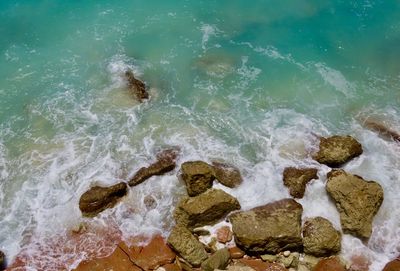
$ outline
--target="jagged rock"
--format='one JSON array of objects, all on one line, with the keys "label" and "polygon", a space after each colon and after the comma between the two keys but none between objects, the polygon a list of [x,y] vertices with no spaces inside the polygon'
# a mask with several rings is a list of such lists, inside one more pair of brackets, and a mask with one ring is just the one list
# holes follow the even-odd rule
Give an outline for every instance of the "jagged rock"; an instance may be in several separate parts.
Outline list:
[{"label": "jagged rock", "polygon": [[392,261],[387,264],[386,265],[383,270],[384,271],[399,271],[400,269],[400,259],[397,259]]},{"label": "jagged rock", "polygon": [[315,267],[314,267],[313,271],[346,271],[346,269],[343,263],[337,257],[333,257],[331,258],[327,258],[321,259]]},{"label": "jagged rock", "polygon": [[149,98],[149,95],[146,89],[146,87],[144,83],[136,78],[131,70],[129,70],[125,72],[125,78],[127,81],[129,90],[133,93],[138,100],[140,102],[144,102],[142,101]]},{"label": "jagged rock", "polygon": [[303,209],[301,205],[292,199],[285,199],[267,204],[263,206],[257,207],[248,211],[233,213],[229,218],[231,222],[236,244],[247,252],[254,253],[276,253],[290,249],[298,249],[302,247],[301,228],[301,218]]},{"label": "jagged rock", "polygon": [[189,230],[184,227],[179,226],[175,226],[172,230],[169,236],[167,241],[170,246],[183,258],[192,265],[196,267],[196,266],[200,266],[202,262],[206,260],[208,257],[207,253],[204,248],[201,242],[197,240],[197,239]]},{"label": "jagged rock", "polygon": [[128,189],[126,183],[122,182],[115,185],[108,187],[104,187],[96,186],[91,188],[82,195],[79,201],[79,207],[81,211],[84,216],[95,216],[99,213],[106,209],[114,206],[121,198],[127,194]]},{"label": "jagged rock", "polygon": [[339,252],[341,248],[341,235],[339,231],[335,229],[330,221],[324,218],[320,217],[314,217],[306,220],[304,224],[303,231],[303,238],[304,252],[318,257],[330,256]]},{"label": "jagged rock", "polygon": [[218,250],[206,260],[201,264],[201,266],[202,270],[207,271],[212,271],[215,269],[225,269],[227,266],[229,262],[230,258],[230,254],[227,248],[223,248],[223,249]]},{"label": "jagged rock", "polygon": [[214,169],[216,180],[217,178],[218,182],[228,187],[233,188],[239,186],[243,181],[240,171],[236,168],[230,165],[223,163],[217,162],[213,162],[212,164]]},{"label": "jagged rock", "polygon": [[334,136],[326,138],[321,137],[319,146],[319,150],[317,154],[313,158],[321,164],[325,164],[332,167],[338,167],[363,153],[363,150],[361,144],[351,136]]},{"label": "jagged rock", "polygon": [[149,166],[140,168],[132,178],[130,179],[129,184],[130,186],[134,186],[139,184],[143,182],[149,178],[155,175],[162,175],[168,172],[173,170],[176,166],[175,161],[179,152],[175,149],[167,149],[157,154],[157,161]]},{"label": "jagged rock", "polygon": [[213,180],[215,179],[213,167],[210,165],[202,161],[191,161],[181,164],[181,174],[180,176],[186,185],[187,191],[189,196],[195,196],[204,192],[208,189],[212,187]]},{"label": "jagged rock", "polygon": [[372,231],[372,222],[375,215],[378,211],[383,201],[384,196],[382,187],[377,183],[373,181],[366,181],[362,178],[356,175],[349,174],[342,170],[333,170],[327,174],[328,179],[326,185],[326,189],[328,193],[335,202],[340,215],[343,232],[352,234],[361,238],[369,238]]},{"label": "jagged rock", "polygon": [[241,208],[237,199],[221,190],[215,189],[211,189],[195,197],[187,197],[181,200],[174,212],[174,217],[177,223],[191,229],[206,225],[210,225],[221,220],[229,213],[235,210],[239,210]]},{"label": "jagged rock", "polygon": [[284,185],[288,187],[290,195],[296,198],[301,198],[304,196],[306,185],[309,182],[313,179],[318,179],[318,178],[317,174],[318,170],[314,168],[302,168],[300,169],[292,167],[289,167],[284,169],[283,175],[283,179]]},{"label": "jagged rock", "polygon": [[4,270],[6,267],[6,262],[5,255],[1,250],[0,253],[0,270]]}]

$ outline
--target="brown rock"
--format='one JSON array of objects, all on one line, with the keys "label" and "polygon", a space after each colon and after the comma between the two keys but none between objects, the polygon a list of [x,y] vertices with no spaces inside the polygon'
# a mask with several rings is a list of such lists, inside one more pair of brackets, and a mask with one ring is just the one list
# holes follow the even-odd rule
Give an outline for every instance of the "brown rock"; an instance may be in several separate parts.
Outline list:
[{"label": "brown rock", "polygon": [[143,102],[144,99],[148,99],[149,97],[147,90],[146,92],[146,87],[144,83],[136,78],[131,70],[129,70],[125,72],[125,79],[127,80],[129,89],[138,100],[139,102]]},{"label": "brown rock", "polygon": [[222,184],[228,187],[233,188],[239,186],[243,181],[240,171],[236,168],[230,165],[224,163],[216,162],[212,162],[212,163],[214,170],[216,179]]},{"label": "brown rock", "polygon": [[167,241],[170,246],[184,259],[192,265],[196,267],[201,265],[200,264],[208,258],[208,254],[206,252],[202,243],[198,241],[196,237],[187,229],[183,227],[179,226],[175,226],[172,230],[169,236]]},{"label": "brown rock", "polygon": [[231,259],[238,259],[243,258],[243,257],[245,254],[245,252],[239,248],[237,247],[233,247],[229,248],[229,250]]},{"label": "brown rock", "polygon": [[383,270],[384,271],[399,271],[400,269],[400,259],[397,259],[392,261],[387,264],[386,265]]},{"label": "brown rock", "polygon": [[236,198],[219,189],[211,189],[195,197],[189,197],[182,199],[175,210],[174,215],[177,223],[191,229],[206,225],[210,225],[219,221],[232,211],[240,209],[240,205]]},{"label": "brown rock", "polygon": [[108,187],[104,187],[96,186],[91,188],[81,196],[79,203],[79,207],[81,211],[84,216],[95,216],[99,213],[106,209],[114,206],[122,197],[126,195],[128,190],[126,183],[122,182],[115,185]]},{"label": "brown rock", "polygon": [[186,162],[181,165],[181,174],[180,176],[186,185],[187,191],[189,196],[195,196],[200,194],[204,192],[208,189],[212,187],[213,180],[215,179],[213,167],[206,163],[201,161],[189,161],[191,162]]},{"label": "brown rock", "polygon": [[339,259],[335,257],[331,257],[333,258],[327,258],[320,260],[316,266],[314,267],[313,271],[346,271],[345,266],[341,263]]},{"label": "brown rock", "polygon": [[166,264],[168,265],[164,265],[161,267],[165,269],[165,271],[181,271],[181,267],[180,269],[179,265],[175,264]]},{"label": "brown rock", "polygon": [[289,167],[284,169],[283,175],[283,179],[284,185],[288,187],[289,188],[289,192],[291,196],[297,198],[301,198],[304,196],[306,185],[309,182],[313,179],[318,179],[318,178],[317,174],[318,170],[314,168],[305,168],[299,169],[291,167]]},{"label": "brown rock", "polygon": [[224,248],[217,251],[201,264],[201,266],[202,270],[207,271],[213,271],[216,269],[224,269],[226,268],[228,264],[230,259],[230,255],[229,252],[227,248]]},{"label": "brown rock", "polygon": [[257,207],[248,211],[233,213],[229,218],[231,222],[236,244],[247,252],[252,253],[276,253],[287,250],[295,250],[302,247],[301,228],[301,218],[303,209],[301,205],[292,199],[285,199]]},{"label": "brown rock", "polygon": [[340,215],[343,232],[352,234],[361,238],[369,238],[372,231],[372,222],[375,215],[378,211],[383,201],[383,189],[379,184],[373,181],[367,181],[356,175],[349,174],[342,170],[333,170],[328,173],[328,177],[326,188],[327,192],[335,202]]},{"label": "brown rock", "polygon": [[161,236],[155,236],[150,242],[149,244],[143,247],[135,247],[127,248],[125,245],[120,247],[128,254],[130,259],[134,264],[138,266],[144,270],[150,270],[154,269],[158,266],[168,264],[173,262],[176,256],[175,254],[167,244]]},{"label": "brown rock", "polygon": [[224,226],[220,228],[219,228],[216,233],[217,233],[217,238],[218,242],[226,244],[224,243],[231,242],[233,235],[232,231],[231,231],[229,226]]},{"label": "brown rock", "polygon": [[317,154],[313,158],[321,164],[325,164],[332,167],[336,167],[340,166],[354,158],[362,154],[363,150],[361,144],[351,136],[331,136],[333,137],[325,138],[321,137],[319,146],[319,150]]},{"label": "brown rock", "polygon": [[176,166],[175,160],[177,159],[178,151],[174,149],[169,149],[161,152],[157,155],[157,161],[149,166],[140,168],[132,178],[130,179],[129,184],[130,186],[134,186],[139,184],[151,177],[157,175],[157,176],[162,175],[168,172],[173,170]]},{"label": "brown rock", "polygon": [[341,246],[341,235],[339,231],[335,229],[330,221],[324,218],[320,217],[314,217],[306,220],[304,224],[303,231],[303,235],[304,253],[312,255],[319,257],[328,256],[340,252]]},{"label": "brown rock", "polygon": [[156,199],[152,196],[151,195],[147,195],[146,197],[145,195],[144,201],[143,199],[145,205],[147,209],[147,210],[151,210],[156,208],[157,207],[157,203]]},{"label": "brown rock", "polygon": [[258,259],[240,259],[239,261],[247,266],[252,268],[257,271],[287,271],[287,269],[279,264],[275,263],[263,262],[262,260]]},{"label": "brown rock", "polygon": [[362,122],[363,126],[377,133],[382,137],[386,139],[393,140],[400,142],[400,133],[391,129],[392,128],[387,127],[384,123],[377,120],[371,119],[367,119]]},{"label": "brown rock", "polygon": [[141,271],[141,269],[133,264],[123,250],[117,247],[113,254],[107,257],[103,258],[96,259],[91,261],[81,262],[77,268],[73,270],[75,271],[107,271],[111,270],[116,271]]},{"label": "brown rock", "polygon": [[5,255],[1,250],[0,253],[0,270],[4,270],[6,266],[6,262]]}]

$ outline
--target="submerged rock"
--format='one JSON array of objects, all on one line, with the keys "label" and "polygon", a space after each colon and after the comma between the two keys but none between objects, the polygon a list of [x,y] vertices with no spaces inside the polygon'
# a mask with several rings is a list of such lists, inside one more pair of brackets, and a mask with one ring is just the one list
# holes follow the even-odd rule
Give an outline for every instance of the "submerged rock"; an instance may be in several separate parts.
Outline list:
[{"label": "submerged rock", "polygon": [[170,246],[183,258],[192,265],[196,267],[201,265],[201,263],[207,259],[208,255],[204,248],[202,243],[187,229],[184,227],[179,226],[175,226],[172,230],[169,236],[167,241]]},{"label": "submerged rock", "polygon": [[208,189],[212,187],[213,180],[215,179],[213,167],[210,165],[202,161],[191,161],[181,164],[181,174],[180,176],[186,185],[187,191],[189,196],[195,196],[204,192]]},{"label": "submerged rock", "polygon": [[336,257],[331,257],[333,258],[327,258],[320,260],[316,266],[314,267],[313,271],[346,271],[346,269],[344,265],[340,260],[340,259]]},{"label": "submerged rock", "polygon": [[339,252],[341,248],[341,235],[339,231],[335,229],[330,221],[322,217],[314,217],[306,220],[304,224],[303,231],[303,236],[304,252],[318,257],[330,256]]},{"label": "submerged rock", "polygon": [[217,162],[213,162],[212,164],[214,169],[216,180],[217,178],[218,182],[228,187],[233,188],[239,186],[243,181],[240,171],[236,168],[230,165],[223,163]]},{"label": "submerged rock", "polygon": [[140,168],[132,178],[130,179],[129,184],[130,186],[134,186],[139,184],[143,182],[149,178],[156,175],[162,175],[168,172],[173,170],[176,166],[175,161],[178,155],[178,151],[174,149],[167,149],[157,154],[157,161],[149,166]]},{"label": "submerged rock", "polygon": [[201,226],[210,225],[219,221],[225,217],[229,213],[235,210],[239,210],[241,208],[237,199],[221,190],[215,189],[211,189],[195,197],[189,197],[182,199],[175,210],[174,214],[177,224],[182,225],[191,229]]},{"label": "submerged rock", "polygon": [[128,188],[126,183],[122,182],[115,185],[108,187],[104,187],[96,186],[91,188],[82,195],[79,201],[79,207],[81,211],[84,216],[95,216],[99,213],[106,209],[114,206],[121,198],[127,194]]},{"label": "submerged rock", "polygon": [[146,92],[146,87],[144,83],[136,78],[131,70],[129,70],[125,72],[125,79],[127,80],[129,89],[135,96],[138,100],[139,102],[143,102],[144,99],[148,99],[149,97],[149,95],[147,91]]},{"label": "submerged rock", "polygon": [[230,258],[230,254],[228,248],[224,248],[217,251],[201,264],[201,266],[202,270],[207,271],[213,271],[216,269],[220,269],[224,270],[227,266],[229,262]]},{"label": "submerged rock", "polygon": [[382,187],[377,183],[373,181],[366,181],[362,178],[356,175],[349,174],[342,170],[333,170],[328,173],[328,177],[326,188],[327,192],[335,202],[340,215],[342,228],[344,233],[349,233],[362,238],[369,238],[372,231],[372,222],[375,215],[378,211],[383,201],[384,196]]},{"label": "submerged rock", "polygon": [[384,271],[399,271],[400,269],[400,260],[398,259],[392,261],[387,264],[386,265],[383,270]]},{"label": "submerged rock", "polygon": [[0,270],[4,270],[6,267],[6,262],[5,255],[1,250],[0,253]]},{"label": "submerged rock", "polygon": [[382,137],[386,139],[391,139],[400,142],[400,133],[393,130],[388,127],[383,123],[376,120],[371,119],[367,119],[361,123],[366,128],[371,130],[377,133]]},{"label": "submerged rock", "polygon": [[326,138],[321,137],[319,146],[319,150],[317,154],[313,158],[321,164],[325,164],[332,167],[336,167],[340,166],[363,153],[363,150],[361,144],[351,136],[334,136]]},{"label": "submerged rock", "polygon": [[236,244],[247,252],[254,253],[277,253],[285,250],[298,249],[302,247],[301,228],[301,218],[303,209],[301,205],[292,199],[285,199],[274,202],[246,211],[234,213],[229,218],[231,222]]},{"label": "submerged rock", "polygon": [[292,167],[289,167],[284,169],[283,175],[283,179],[284,185],[288,187],[289,188],[289,192],[291,196],[297,198],[301,198],[304,196],[306,185],[309,182],[313,179],[318,179],[318,178],[317,174],[318,170],[314,168],[302,168],[300,169]]}]

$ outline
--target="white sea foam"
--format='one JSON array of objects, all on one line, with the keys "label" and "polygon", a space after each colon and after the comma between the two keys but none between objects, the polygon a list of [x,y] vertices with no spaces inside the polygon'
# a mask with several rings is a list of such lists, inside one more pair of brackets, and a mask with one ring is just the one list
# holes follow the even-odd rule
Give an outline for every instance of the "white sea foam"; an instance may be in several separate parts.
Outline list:
[{"label": "white sea foam", "polygon": [[200,30],[202,33],[202,39],[201,43],[202,45],[202,49],[205,50],[207,49],[207,44],[209,41],[210,37],[215,36],[222,32],[214,25],[207,24],[203,24],[200,26]]}]

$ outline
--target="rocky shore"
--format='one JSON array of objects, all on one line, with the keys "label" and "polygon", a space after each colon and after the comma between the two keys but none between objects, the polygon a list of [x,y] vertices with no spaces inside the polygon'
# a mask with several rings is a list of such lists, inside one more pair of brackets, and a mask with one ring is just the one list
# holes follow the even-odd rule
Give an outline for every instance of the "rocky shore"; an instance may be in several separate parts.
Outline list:
[{"label": "rocky shore", "polygon": [[[376,182],[367,180],[338,168],[363,153],[361,144],[351,136],[333,136],[326,138],[321,138],[318,152],[312,157],[318,162],[333,167],[326,177],[326,190],[340,214],[341,228],[337,230],[329,220],[323,217],[308,217],[303,220],[303,206],[294,199],[303,197],[308,183],[318,179],[318,170],[314,168],[285,168],[282,174],[282,180],[292,198],[286,198],[259,206],[249,210],[241,210],[240,202],[234,197],[221,189],[212,188],[215,181],[230,188],[244,185],[240,170],[233,166],[220,162],[188,161],[181,164],[178,177],[186,186],[187,196],[183,197],[175,207],[174,215],[175,223],[168,237],[154,236],[145,246],[130,242],[121,242],[115,246],[113,253],[107,257],[91,259],[82,262],[74,271],[84,271],[111,270],[115,271],[136,270],[175,270],[290,271],[336,271],[340,270],[357,271],[368,271],[368,263],[361,268],[355,264],[345,261],[340,257],[342,233],[350,234],[363,240],[368,240],[372,231],[372,222],[384,199],[383,188]],[[94,186],[82,195],[79,202],[79,208],[84,216],[92,217],[117,204],[129,191],[129,186],[133,187],[142,183],[152,176],[161,175],[173,170],[177,167],[176,160],[179,155],[179,148],[163,150],[157,155],[155,162],[138,170],[130,180],[108,187]],[[400,260],[394,260],[385,267],[384,271],[399,270]],[[5,256],[0,253],[0,264]]]}]

